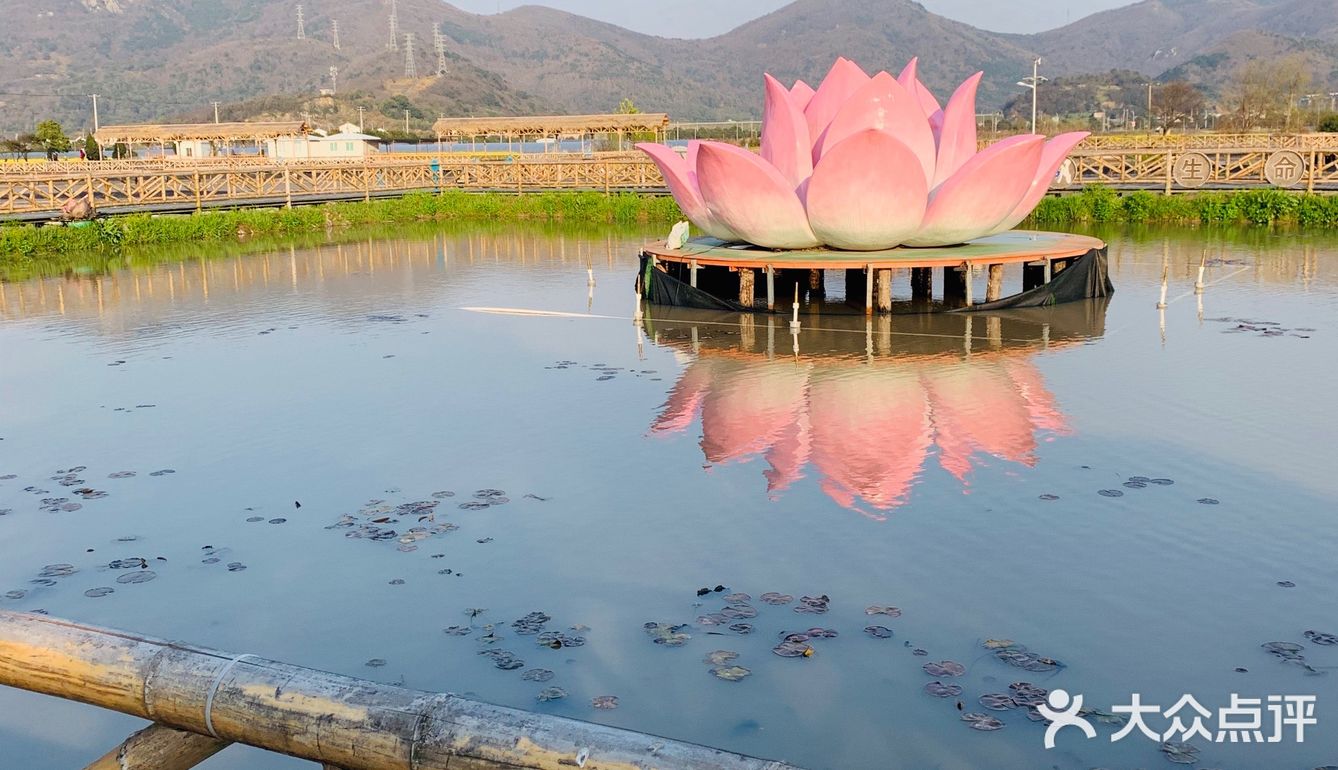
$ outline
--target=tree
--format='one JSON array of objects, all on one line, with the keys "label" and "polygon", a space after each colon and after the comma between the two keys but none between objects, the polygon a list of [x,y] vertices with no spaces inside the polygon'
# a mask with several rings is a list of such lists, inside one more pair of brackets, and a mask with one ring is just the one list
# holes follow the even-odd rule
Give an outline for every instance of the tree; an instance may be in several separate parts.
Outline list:
[{"label": "tree", "polygon": [[631,98],[623,98],[615,112],[617,114],[640,114],[641,110],[636,106]]},{"label": "tree", "polygon": [[1246,62],[1237,70],[1231,93],[1233,117],[1238,128],[1246,130],[1265,125],[1279,126],[1290,131],[1292,127],[1297,98],[1307,90],[1311,80],[1311,73],[1308,61],[1304,55],[1295,54],[1275,60],[1253,59]]},{"label": "tree", "polygon": [[5,139],[0,145],[4,151],[26,160],[31,152],[33,152],[36,141],[35,137],[30,133],[26,134],[17,135],[12,139]]},{"label": "tree", "polygon": [[1338,133],[1338,114],[1330,114],[1323,117],[1318,124],[1318,130],[1322,132],[1334,133]]},{"label": "tree", "polygon": [[58,153],[69,151],[71,147],[71,140],[64,132],[60,123],[54,120],[44,120],[37,125],[33,135],[37,143],[46,154],[49,160],[56,160]]},{"label": "tree", "polygon": [[84,144],[84,149],[86,160],[101,160],[101,149],[93,135],[89,134],[85,139]]},{"label": "tree", "polygon": [[1153,98],[1153,113],[1160,122],[1163,135],[1167,133],[1179,122],[1188,128],[1193,116],[1202,111],[1205,101],[1203,94],[1195,86],[1183,81],[1174,81],[1155,87]]}]

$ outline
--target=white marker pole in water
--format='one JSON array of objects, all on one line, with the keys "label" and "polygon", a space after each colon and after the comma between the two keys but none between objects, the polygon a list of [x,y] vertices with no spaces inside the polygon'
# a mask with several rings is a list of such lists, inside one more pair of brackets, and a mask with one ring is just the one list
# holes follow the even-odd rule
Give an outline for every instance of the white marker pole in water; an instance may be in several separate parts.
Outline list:
[{"label": "white marker pole in water", "polygon": [[800,328],[799,313],[799,288],[796,282],[793,306],[793,316],[790,324],[790,328],[793,333],[797,334]]},{"label": "white marker pole in water", "polygon": [[1164,310],[1167,306],[1167,297],[1169,273],[1169,265],[1164,261],[1161,285],[1160,299],[1156,306],[1159,309]]},{"label": "white marker pole in water", "polygon": [[1202,256],[1198,271],[1197,279],[1194,288],[1195,294],[1200,294],[1205,290],[1204,275],[1206,264],[1206,251]]}]

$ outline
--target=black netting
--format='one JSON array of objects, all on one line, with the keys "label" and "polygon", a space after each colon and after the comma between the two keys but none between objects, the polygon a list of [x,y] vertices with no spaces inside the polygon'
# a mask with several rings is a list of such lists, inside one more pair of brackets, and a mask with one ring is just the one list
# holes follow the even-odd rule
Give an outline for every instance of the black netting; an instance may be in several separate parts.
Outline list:
[{"label": "black netting", "polygon": [[750,311],[755,310],[737,302],[714,296],[670,275],[666,271],[654,269],[651,256],[642,254],[641,258],[640,269],[637,279],[637,288],[647,302],[658,305],[709,310]]},{"label": "black netting", "polygon": [[1093,249],[1053,276],[1050,282],[1026,291],[997,300],[957,309],[948,312],[971,312],[1015,308],[1040,307],[1087,299],[1107,297],[1113,294],[1114,288],[1108,276],[1107,254],[1105,249]]}]

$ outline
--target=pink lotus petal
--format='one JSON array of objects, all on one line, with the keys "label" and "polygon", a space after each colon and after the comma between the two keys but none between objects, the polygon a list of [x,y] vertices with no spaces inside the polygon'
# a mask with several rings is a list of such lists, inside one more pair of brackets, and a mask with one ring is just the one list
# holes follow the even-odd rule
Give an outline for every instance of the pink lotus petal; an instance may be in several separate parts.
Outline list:
[{"label": "pink lotus petal", "polygon": [[1000,233],[1014,228],[1027,218],[1045,195],[1064,161],[1075,146],[1089,136],[1091,132],[1074,132],[1053,137],[1044,145],[1038,170],[1030,189],[1006,219],[989,234]]},{"label": "pink lotus petal", "polygon": [[816,246],[820,243],[809,226],[802,202],[791,184],[775,167],[759,156],[737,146],[715,142],[703,142],[698,153],[697,170],[702,196],[711,214],[745,240],[759,246],[776,249],[802,249]]},{"label": "pink lotus petal", "polygon": [[776,499],[780,493],[804,476],[803,471],[809,460],[811,449],[810,425],[807,410],[800,411],[793,423],[785,428],[775,443],[766,454],[765,458],[771,467],[763,473],[768,482],[768,492],[771,499]]},{"label": "pink lotus petal", "polygon": [[790,188],[797,188],[812,175],[813,167],[812,144],[808,135],[808,128],[804,115],[794,104],[787,89],[770,75],[765,75],[765,99],[760,156],[775,167],[790,183]]},{"label": "pink lotus petal", "polygon": [[914,94],[926,117],[932,117],[936,113],[942,112],[941,106],[932,93],[918,78],[918,56],[910,60],[897,79],[902,86]]},{"label": "pink lotus petal", "polygon": [[804,110],[809,129],[810,138],[816,141],[820,137],[848,99],[869,81],[869,77],[860,67],[850,60],[840,57],[835,63]]},{"label": "pink lotus petal", "polygon": [[932,408],[935,440],[939,448],[939,457],[941,466],[963,482],[972,467],[971,457],[978,452],[1027,465],[1034,465],[1035,428],[1026,402],[1003,367],[993,362],[973,361],[968,363],[947,364],[926,369],[925,376]]},{"label": "pink lotus petal", "polygon": [[1031,420],[1036,429],[1066,435],[1074,433],[1067,418],[1059,407],[1054,394],[1049,391],[1040,372],[1031,361],[1024,359],[1010,359],[1004,362],[1005,368],[1024,401]]},{"label": "pink lotus petal", "polygon": [[866,129],[843,140],[828,150],[815,170],[807,188],[806,206],[810,225],[823,243],[837,248],[861,251],[893,248],[918,231],[925,213],[928,190],[920,159],[898,138],[882,130]]},{"label": "pink lotus petal", "polygon": [[977,153],[976,107],[976,95],[983,73],[978,72],[959,85],[943,112],[942,124],[939,135],[937,163],[930,187],[935,188],[953,175],[972,157]]},{"label": "pink lotus petal", "polygon": [[672,389],[661,413],[651,426],[651,434],[679,433],[687,429],[695,419],[708,392],[713,378],[713,368],[708,361],[699,359],[689,364]]},{"label": "pink lotus petal", "polygon": [[712,384],[702,406],[702,434],[701,447],[708,462],[718,464],[748,460],[770,449],[796,421],[806,405],[808,371],[788,361],[761,362],[720,358],[712,370]]},{"label": "pink lotus petal", "polygon": [[815,158],[853,134],[868,129],[876,129],[888,132],[902,142],[919,160],[926,179],[933,176],[935,167],[935,141],[930,127],[911,94],[885,71],[874,77],[849,98],[815,145]]},{"label": "pink lotus petal", "polygon": [[1009,215],[1031,186],[1042,150],[1042,137],[1025,135],[1001,141],[974,156],[952,177],[930,193],[930,200],[920,231],[905,243],[914,246],[941,246],[958,244],[981,236],[991,231]]},{"label": "pink lotus petal", "polygon": [[677,151],[665,145],[650,143],[638,143],[636,148],[646,153],[659,169],[671,193],[686,217],[701,230],[714,237],[729,241],[738,240],[738,236],[711,214],[700,192],[696,178],[695,166],[690,165],[695,148],[690,147],[689,158],[685,160]]},{"label": "pink lotus petal", "polygon": [[808,106],[816,92],[809,84],[802,80],[797,80],[790,92],[791,99],[795,105],[801,112]]}]

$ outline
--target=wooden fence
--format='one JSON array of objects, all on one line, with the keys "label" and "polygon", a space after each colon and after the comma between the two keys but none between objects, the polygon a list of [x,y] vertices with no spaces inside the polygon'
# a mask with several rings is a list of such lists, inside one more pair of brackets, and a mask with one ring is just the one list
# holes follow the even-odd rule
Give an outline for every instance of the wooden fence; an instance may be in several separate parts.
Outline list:
[{"label": "wooden fence", "polygon": [[[665,192],[663,179],[654,165],[636,153],[582,155],[518,155],[499,158],[427,153],[395,153],[365,159],[279,162],[268,159],[227,159],[216,161],[142,160],[51,163],[0,168],[0,219],[42,219],[59,215],[63,203],[84,197],[101,213],[201,210],[205,208],[252,205],[293,205],[298,203],[363,199],[421,191],[467,190],[518,193],[548,191]],[[1258,146],[1239,146],[1124,149],[1080,146],[1065,165],[1053,188],[1063,192],[1091,185],[1106,185],[1126,190],[1145,189],[1172,192],[1200,189],[1283,188],[1338,192],[1338,138],[1306,135],[1258,139]]]}]

